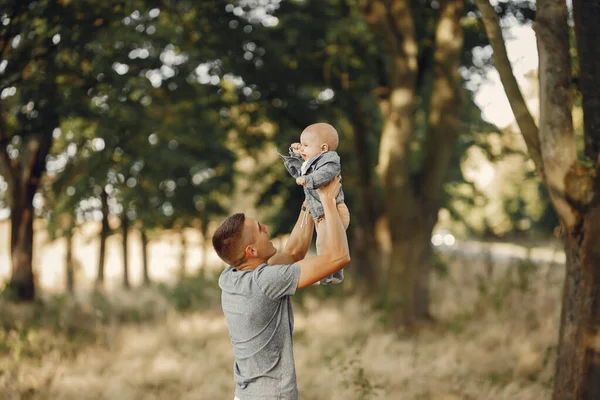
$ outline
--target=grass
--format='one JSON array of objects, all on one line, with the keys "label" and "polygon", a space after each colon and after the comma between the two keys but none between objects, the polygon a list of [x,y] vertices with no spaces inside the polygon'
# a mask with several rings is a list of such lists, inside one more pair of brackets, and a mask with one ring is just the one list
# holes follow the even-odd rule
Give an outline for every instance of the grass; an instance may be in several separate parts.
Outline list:
[{"label": "grass", "polygon": [[[550,400],[558,330],[562,266],[549,264],[487,263],[442,255],[446,273],[432,276],[432,314],[436,320],[411,335],[383,330],[378,313],[358,298],[345,294],[341,288],[312,288],[300,299],[302,307],[296,307],[295,332],[295,355],[300,393],[303,400],[331,399],[498,400]],[[224,399],[233,398],[232,355],[226,324],[220,310],[215,278],[198,275],[171,286],[159,285],[126,293],[94,294],[74,300],[63,296],[51,296],[33,305],[15,305],[0,300],[0,394],[2,399]]]}]

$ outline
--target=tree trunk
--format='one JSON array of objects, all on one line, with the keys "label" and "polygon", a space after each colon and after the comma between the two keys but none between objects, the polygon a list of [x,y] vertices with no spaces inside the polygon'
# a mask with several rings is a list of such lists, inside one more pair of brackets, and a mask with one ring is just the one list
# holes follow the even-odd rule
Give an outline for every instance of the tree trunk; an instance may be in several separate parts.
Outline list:
[{"label": "tree trunk", "polygon": [[108,199],[108,194],[103,188],[100,196],[101,200],[101,208],[102,216],[100,238],[100,243],[98,265],[97,272],[96,287],[101,289],[104,285],[105,277],[105,267],[106,245],[107,239],[110,232],[110,228],[108,218],[109,214]]},{"label": "tree trunk", "polygon": [[593,400],[600,399],[600,246],[600,207],[598,205],[583,215],[578,229],[566,238],[567,271],[564,287],[559,344],[554,392],[554,400]]},{"label": "tree trunk", "polygon": [[[560,219],[562,230],[565,234],[566,274],[564,285],[558,351],[553,400],[594,400],[600,398],[600,290],[600,191],[600,125],[600,97],[596,91],[600,76],[597,68],[600,53],[595,42],[600,32],[598,21],[600,9],[597,1],[574,0],[575,29],[579,51],[584,114],[585,151],[592,163],[577,163],[571,115],[571,82],[569,32],[567,21],[568,13],[566,3],[561,0],[540,0],[537,4],[537,13],[535,27],[538,42],[540,87],[540,118],[539,137],[540,151],[529,149],[532,159],[537,153],[542,159],[533,161],[537,164],[541,162],[543,171],[540,177],[548,189],[552,203]],[[522,131],[529,148],[531,140],[527,141],[526,132]],[[508,97],[512,104],[514,96]]]},{"label": "tree trunk", "polygon": [[390,325],[396,327],[429,317],[429,284],[431,257],[431,232],[437,219],[443,185],[455,142],[459,134],[462,88],[458,71],[463,42],[463,34],[459,24],[463,11],[463,2],[456,0],[441,2],[441,14],[436,30],[435,70],[433,94],[429,112],[429,137],[423,165],[416,177],[412,175],[409,160],[409,148],[414,127],[414,105],[418,67],[417,57],[418,45],[416,38],[411,3],[400,0],[388,2],[372,0],[364,2],[363,11],[371,27],[382,35],[391,59],[389,86],[385,91],[390,95],[381,99],[380,107],[384,118],[377,171],[384,189],[384,215],[378,223],[378,232],[383,232],[382,238],[389,243],[382,243],[381,248],[389,248],[390,252],[386,278],[385,303],[390,316]]},{"label": "tree trunk", "polygon": [[360,205],[353,211],[358,218],[358,223],[353,226],[355,237],[352,256],[353,260],[351,271],[356,274],[362,291],[369,295],[375,294],[379,289],[379,260],[377,256],[379,252],[375,232],[376,213],[374,209],[380,200],[372,181],[370,152],[367,137],[369,130],[362,104],[354,98],[352,94],[348,94],[353,132],[353,141],[357,162],[358,189],[359,193],[357,205]]},{"label": "tree trunk", "polygon": [[584,123],[586,135],[584,140],[586,156],[596,163],[600,163],[599,155],[600,151],[600,89],[600,74],[597,67],[600,62],[600,47],[597,42],[600,34],[600,5],[599,1],[581,0],[573,0],[573,7],[577,45],[580,68],[579,87],[583,96]]},{"label": "tree trunk", "polygon": [[540,145],[540,139],[538,133],[538,128],[530,112],[514,75],[512,69],[507,53],[498,16],[488,0],[476,0],[476,3],[482,15],[482,19],[486,33],[494,54],[495,65],[498,72],[510,105],[522,135],[525,141],[529,154],[536,167],[537,174],[543,182],[544,174]]},{"label": "tree trunk", "polygon": [[12,266],[11,279],[9,285],[10,292],[17,300],[32,301],[35,297],[35,285],[33,271],[33,239],[34,233],[33,229],[34,215],[33,198],[36,192],[37,186],[34,182],[22,182],[18,179],[15,179],[13,188],[11,192],[11,254]]},{"label": "tree trunk", "polygon": [[403,225],[406,233],[398,240],[393,240],[387,279],[386,296],[385,300],[386,310],[392,319],[388,323],[393,327],[408,326],[418,321],[429,318],[429,307],[428,284],[421,285],[420,279],[422,278],[421,270],[431,253],[430,242],[430,234],[422,223],[420,218],[416,217],[410,225]]},{"label": "tree trunk", "polygon": [[544,179],[550,198],[564,229],[568,230],[575,225],[576,216],[566,196],[565,185],[565,177],[570,168],[575,164],[577,158],[572,119],[571,66],[569,35],[569,28],[567,24],[568,12],[565,0],[540,0],[537,4],[536,22],[534,26],[537,38],[539,58],[540,101],[540,117],[539,130],[540,144],[544,173]]},{"label": "tree trunk", "polygon": [[74,292],[74,274],[73,251],[73,232],[72,228],[67,228],[65,237],[66,243],[66,252],[65,256],[66,288],[67,292],[72,295]]},{"label": "tree trunk", "polygon": [[179,233],[180,235],[180,247],[179,262],[180,266],[179,273],[179,278],[181,279],[185,277],[186,275],[187,253],[187,247],[188,247],[184,229],[181,229]]},{"label": "tree trunk", "polygon": [[143,286],[150,286],[149,268],[148,263],[148,245],[149,241],[145,230],[143,229],[140,231],[141,235],[142,254],[143,262]]},{"label": "tree trunk", "polygon": [[15,160],[10,160],[5,146],[7,142],[5,127],[3,121],[0,116],[0,123],[3,127],[0,131],[0,169],[8,182],[11,214],[11,259],[12,263],[11,278],[9,285],[9,291],[19,300],[32,301],[35,297],[35,284],[33,270],[33,236],[34,209],[32,202],[41,178],[46,168],[45,159],[50,149],[52,142],[52,131],[58,124],[58,119],[53,113],[49,113],[44,125],[50,128],[40,135],[35,135],[24,144],[22,151],[22,156]]},{"label": "tree trunk", "polygon": [[[382,236],[389,239],[391,246],[386,278],[387,286],[384,296],[387,311],[390,317],[389,325],[395,327],[403,325],[412,319],[414,303],[413,293],[416,276],[416,264],[409,244],[413,238],[408,232],[411,227],[421,225],[413,212],[418,207],[410,177],[409,146],[413,131],[415,91],[418,70],[417,55],[418,49],[410,1],[396,0],[391,2],[377,1],[367,1],[363,9],[366,19],[374,31],[380,34],[386,45],[390,58],[389,88],[386,88],[387,96],[381,99],[380,106],[384,120],[384,124],[380,144],[377,171],[384,190],[384,213],[377,225],[381,228]],[[381,242],[380,247],[384,249],[389,246]]]},{"label": "tree trunk", "polygon": [[130,288],[129,274],[128,261],[128,241],[129,221],[125,211],[121,217],[122,242],[123,256],[123,286],[126,290]]},{"label": "tree trunk", "polygon": [[589,166],[578,164],[576,168],[571,168],[566,179],[567,194],[578,215],[574,226],[562,226],[567,235],[565,246],[567,257],[567,272],[564,287],[556,374],[553,399],[558,400],[574,399],[589,400],[600,398],[600,215],[600,97],[597,89],[600,82],[600,73],[597,66],[600,61],[600,52],[596,43],[600,30],[598,23],[600,16],[600,5],[596,2],[576,0],[573,3],[580,67],[580,87],[583,97],[585,154],[592,161]]},{"label": "tree trunk", "polygon": [[202,238],[202,258],[201,269],[204,274],[208,265],[208,255],[210,250],[210,246],[211,242],[208,236],[208,221],[204,221],[204,217],[201,222]]},{"label": "tree trunk", "polygon": [[442,202],[443,187],[451,160],[455,144],[461,130],[461,114],[463,107],[462,85],[459,70],[463,48],[464,34],[459,22],[464,10],[464,0],[443,0],[441,4],[440,17],[436,28],[434,58],[434,75],[428,117],[428,126],[427,145],[424,158],[421,182],[414,182],[418,185],[417,194],[421,211],[423,249],[419,260],[417,282],[414,288],[415,308],[414,314],[420,318],[429,318],[429,285],[432,260],[431,235],[438,218],[438,212]]}]

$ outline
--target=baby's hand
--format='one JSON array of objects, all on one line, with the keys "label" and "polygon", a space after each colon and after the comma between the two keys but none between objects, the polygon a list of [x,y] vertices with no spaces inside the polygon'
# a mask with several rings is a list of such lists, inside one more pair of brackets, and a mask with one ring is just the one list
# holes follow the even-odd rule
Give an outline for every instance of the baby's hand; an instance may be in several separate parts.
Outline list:
[{"label": "baby's hand", "polygon": [[297,154],[300,154],[301,148],[301,144],[296,142],[291,144],[292,151]]},{"label": "baby's hand", "polygon": [[298,185],[305,186],[306,184],[306,180],[305,178],[301,176],[301,177],[296,178],[296,182]]}]

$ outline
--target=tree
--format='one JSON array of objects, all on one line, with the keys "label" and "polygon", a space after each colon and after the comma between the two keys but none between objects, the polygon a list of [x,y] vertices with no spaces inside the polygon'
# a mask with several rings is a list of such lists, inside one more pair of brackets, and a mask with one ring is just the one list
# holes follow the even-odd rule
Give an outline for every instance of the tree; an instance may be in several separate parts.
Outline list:
[{"label": "tree", "polygon": [[409,1],[396,0],[391,2],[377,1],[361,1],[362,9],[366,19],[374,31],[383,38],[389,59],[385,84],[380,90],[380,106],[384,122],[380,144],[377,171],[384,190],[385,212],[380,223],[385,237],[389,238],[390,250],[386,294],[386,305],[391,314],[391,325],[398,326],[429,317],[428,298],[428,285],[431,250],[430,239],[442,198],[442,185],[445,180],[454,145],[460,130],[462,88],[458,69],[463,49],[463,32],[459,22],[463,12],[463,1],[442,1],[435,31],[433,63],[433,96],[428,111],[427,140],[423,158],[415,172],[411,165],[410,146],[415,127],[414,119],[420,74],[425,73],[419,59],[419,42],[416,30],[414,12]]},{"label": "tree", "polygon": [[[120,211],[110,210],[109,204],[122,207],[134,219],[129,222],[140,227],[144,238],[148,239],[147,230],[174,226],[176,221],[194,221],[204,196],[218,189],[227,194],[232,188],[233,154],[225,148],[225,125],[218,126],[219,111],[226,106],[219,94],[221,86],[199,81],[196,69],[202,64],[212,60],[221,46],[212,40],[199,47],[196,30],[182,31],[180,23],[199,12],[205,18],[204,8],[212,9],[220,2],[198,5],[196,10],[187,3],[170,4],[164,1],[164,9],[152,8],[152,2],[128,2],[126,10],[123,3],[106,8],[91,8],[82,13],[80,9],[70,10],[77,19],[97,18],[91,26],[103,34],[91,39],[77,31],[71,38],[68,31],[61,31],[61,36],[50,36],[54,42],[60,43],[62,60],[74,61],[43,76],[68,95],[52,109],[59,118],[60,125],[48,137],[53,144],[48,160],[56,166],[48,175],[49,184],[44,196],[63,206],[51,210],[52,218],[59,219],[77,209],[79,219],[94,219],[101,212],[102,224],[97,284],[103,285],[106,239],[110,233],[108,214],[123,215]],[[18,62],[28,61],[24,52],[22,59],[15,57],[5,64],[7,79],[2,83],[8,85],[18,80]],[[33,9],[48,18],[62,10],[41,2]],[[7,153],[15,152],[22,136],[19,132],[6,136],[12,140],[7,146]],[[110,30],[99,30],[106,19],[110,19]],[[205,145],[199,136],[216,136]],[[144,266],[145,278],[149,277],[146,250]],[[21,209],[13,208],[12,215],[16,218],[21,215]],[[199,176],[208,169],[212,179]],[[71,74],[80,79],[71,84]],[[46,169],[46,162],[41,160],[42,172]],[[194,182],[202,177],[202,185]],[[154,140],[161,143],[157,146],[151,144]],[[203,212],[208,219],[212,212]],[[37,81],[29,85],[36,89]],[[15,34],[8,30],[7,37]]]},{"label": "tree", "polygon": [[[470,62],[470,51],[463,51],[463,32],[459,21],[463,14],[463,2],[443,2],[439,11],[436,3],[333,1],[283,2],[276,15],[281,23],[273,27],[255,27],[243,48],[253,49],[240,60],[231,56],[228,64],[243,78],[249,93],[260,100],[247,96],[246,101],[259,103],[262,116],[277,125],[277,147],[296,140],[302,129],[312,121],[325,120],[337,126],[342,138],[339,151],[344,159],[345,186],[354,216],[358,217],[349,234],[356,234],[352,249],[361,253],[351,269],[358,272],[361,282],[369,282],[372,294],[380,293],[379,280],[390,284],[384,291],[391,317],[390,325],[397,326],[428,316],[428,281],[431,231],[436,222],[439,208],[447,198],[442,186],[447,181],[450,164],[457,161],[455,146],[458,135],[475,124],[462,123],[464,112],[473,108],[473,101],[465,102],[458,69],[461,64]],[[272,181],[261,197],[261,205],[282,203],[290,210],[294,209],[295,189],[283,170],[267,165],[261,181]],[[276,232],[284,232],[295,216],[284,209],[275,211]],[[477,31],[470,30],[469,43],[471,49],[481,42]],[[383,253],[391,251],[392,255],[379,266],[375,261]],[[378,174],[372,169],[379,158]],[[374,240],[375,232],[379,232],[379,244]],[[300,40],[308,34],[313,40]]]},{"label": "tree", "polygon": [[79,2],[29,1],[10,2],[4,1],[2,5],[0,54],[3,61],[0,84],[0,91],[5,95],[0,112],[0,171],[8,183],[9,201],[11,212],[11,247],[12,272],[9,288],[18,299],[31,300],[35,295],[32,261],[33,248],[32,244],[34,212],[32,202],[46,167],[45,160],[51,148],[55,129],[59,127],[61,118],[81,111],[86,102],[82,100],[88,88],[97,82],[89,63],[98,57],[93,45],[112,27],[118,24],[124,8],[120,3],[102,5],[86,1]]},{"label": "tree", "polygon": [[560,0],[538,0],[535,27],[538,43],[540,91],[540,118],[539,127],[532,126],[530,113],[522,107],[522,101],[505,52],[498,20],[490,4],[482,0],[478,0],[484,23],[494,50],[498,67],[510,101],[531,157],[559,218],[565,245],[566,259],[566,275],[564,287],[556,373],[554,384],[554,399],[595,399],[600,396],[597,340],[600,330],[600,278],[598,266],[600,261],[600,136],[597,123],[600,110],[597,91],[600,79],[597,67],[599,52],[593,41],[600,32],[597,22],[600,17],[600,6],[594,2],[575,1],[573,5],[580,73],[579,84],[583,97],[585,155],[577,156],[572,120],[572,79],[567,4]]}]

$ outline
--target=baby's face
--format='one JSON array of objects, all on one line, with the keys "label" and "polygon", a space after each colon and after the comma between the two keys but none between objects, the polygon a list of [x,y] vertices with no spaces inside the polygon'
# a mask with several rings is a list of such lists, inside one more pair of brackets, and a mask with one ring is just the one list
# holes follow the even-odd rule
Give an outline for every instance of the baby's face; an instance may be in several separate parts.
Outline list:
[{"label": "baby's face", "polygon": [[300,139],[301,147],[301,155],[304,160],[307,160],[317,155],[322,152],[322,146],[324,143],[317,134],[311,131],[304,131],[301,135]]}]

